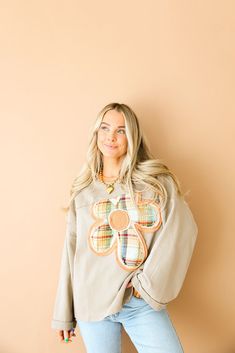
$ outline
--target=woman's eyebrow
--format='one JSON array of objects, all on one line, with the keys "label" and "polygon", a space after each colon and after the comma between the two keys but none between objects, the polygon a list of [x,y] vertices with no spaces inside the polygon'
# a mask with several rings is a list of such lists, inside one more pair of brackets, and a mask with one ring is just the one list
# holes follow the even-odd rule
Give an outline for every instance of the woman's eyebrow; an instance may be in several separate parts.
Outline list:
[{"label": "woman's eyebrow", "polygon": [[[111,125],[105,122],[101,122],[101,124],[105,124],[109,126]],[[125,126],[118,126],[118,128],[125,128]]]}]

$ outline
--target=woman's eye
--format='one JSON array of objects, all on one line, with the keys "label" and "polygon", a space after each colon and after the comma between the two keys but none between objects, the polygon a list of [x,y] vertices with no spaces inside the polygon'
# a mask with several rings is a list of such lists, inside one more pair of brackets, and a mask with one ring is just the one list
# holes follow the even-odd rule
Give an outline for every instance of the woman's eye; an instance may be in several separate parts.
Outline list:
[{"label": "woman's eye", "polygon": [[[124,129],[120,129],[116,131],[120,134],[121,132],[121,134],[125,134],[125,130]],[[107,131],[110,129],[106,126],[101,126],[100,129]]]}]

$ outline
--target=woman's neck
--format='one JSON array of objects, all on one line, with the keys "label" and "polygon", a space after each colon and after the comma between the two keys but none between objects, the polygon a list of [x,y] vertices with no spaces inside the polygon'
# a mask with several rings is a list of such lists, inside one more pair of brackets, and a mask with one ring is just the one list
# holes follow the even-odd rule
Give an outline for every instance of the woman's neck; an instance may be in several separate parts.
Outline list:
[{"label": "woman's neck", "polygon": [[115,161],[111,161],[107,163],[104,163],[103,168],[103,177],[106,178],[114,178],[118,177],[120,169],[120,162]]}]

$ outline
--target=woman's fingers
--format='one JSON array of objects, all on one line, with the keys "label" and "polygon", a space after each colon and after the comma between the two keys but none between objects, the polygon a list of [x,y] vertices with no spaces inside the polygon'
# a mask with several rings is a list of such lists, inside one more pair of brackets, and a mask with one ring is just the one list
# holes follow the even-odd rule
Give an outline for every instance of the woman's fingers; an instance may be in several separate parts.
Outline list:
[{"label": "woman's fingers", "polygon": [[61,340],[65,339],[64,338],[64,331],[63,330],[59,330],[58,333]]},{"label": "woman's fingers", "polygon": [[70,336],[69,331],[65,330],[64,331],[64,342],[67,343],[72,342],[72,340],[68,337]]},{"label": "woman's fingers", "polygon": [[58,334],[59,334],[60,339],[62,343],[68,343],[72,342],[71,338],[72,336],[76,336],[76,334],[75,334],[73,329],[69,330],[59,330]]},{"label": "woman's fingers", "polygon": [[76,335],[74,331],[74,329],[71,329],[69,332],[69,337],[73,336],[77,336]]}]

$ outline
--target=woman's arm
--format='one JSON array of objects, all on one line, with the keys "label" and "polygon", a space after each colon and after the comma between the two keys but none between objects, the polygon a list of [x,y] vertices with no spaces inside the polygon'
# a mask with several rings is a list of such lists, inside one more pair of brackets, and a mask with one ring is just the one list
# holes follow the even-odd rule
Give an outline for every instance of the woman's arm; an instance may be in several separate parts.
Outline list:
[{"label": "woman's arm", "polygon": [[62,254],[58,284],[57,289],[56,298],[54,306],[53,318],[51,324],[52,329],[64,330],[69,330],[76,327],[76,321],[74,316],[73,295],[73,265],[76,248],[76,212],[75,207],[73,202],[68,212],[67,217],[66,232]]},{"label": "woman's arm", "polygon": [[145,299],[158,311],[177,296],[183,284],[190,262],[194,248],[198,232],[198,228],[191,211],[186,201],[181,197],[177,193],[171,178],[167,177],[165,182],[168,194],[168,199],[162,214],[163,223],[161,227],[157,230],[155,235],[157,239],[146,260],[142,269],[137,270],[131,281],[135,288],[141,295]]}]

